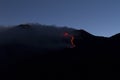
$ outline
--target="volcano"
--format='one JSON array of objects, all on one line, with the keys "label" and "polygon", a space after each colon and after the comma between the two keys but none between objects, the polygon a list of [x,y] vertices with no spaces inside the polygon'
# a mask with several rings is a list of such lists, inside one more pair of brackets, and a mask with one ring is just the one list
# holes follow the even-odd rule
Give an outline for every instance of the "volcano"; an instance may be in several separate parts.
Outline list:
[{"label": "volcano", "polygon": [[[98,76],[95,73],[106,72],[101,74],[110,74],[111,68],[112,65],[113,67],[113,64],[120,64],[120,43],[119,41],[120,37],[119,33],[111,37],[108,37],[96,36],[82,29],[83,30],[79,30],[68,28],[62,28],[52,27],[41,25],[22,25],[24,24],[16,26],[1,32],[0,37],[0,54],[0,73],[6,73],[2,75],[4,76],[8,76],[15,77],[16,74],[19,78],[30,78],[34,77],[39,78],[43,80],[43,78],[46,79],[50,78],[51,76],[54,77],[63,79],[67,78],[75,80],[78,79],[85,78],[85,76],[87,80],[88,76],[88,73],[94,72],[95,74],[92,75]],[[64,35],[65,32],[67,32],[75,38],[66,38],[65,36],[68,36],[68,34]],[[76,46],[72,48],[68,47],[66,47],[71,45],[71,39],[75,45]],[[111,69],[115,72],[120,70],[119,68],[115,69]]]}]

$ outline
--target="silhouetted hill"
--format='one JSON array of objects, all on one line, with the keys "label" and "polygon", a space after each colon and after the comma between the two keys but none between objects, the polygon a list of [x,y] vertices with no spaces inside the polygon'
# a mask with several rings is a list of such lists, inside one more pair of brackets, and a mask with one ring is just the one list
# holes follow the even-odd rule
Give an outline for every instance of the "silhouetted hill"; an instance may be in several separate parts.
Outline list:
[{"label": "silhouetted hill", "polygon": [[79,36],[83,38],[87,38],[88,37],[89,38],[95,36],[82,29],[79,30],[75,30],[74,33],[73,31],[74,35]]},{"label": "silhouetted hill", "polygon": [[119,42],[120,38],[120,33],[118,33],[114,35],[109,38],[115,41]]},{"label": "silhouetted hill", "polygon": [[[71,79],[75,80],[83,78],[87,79],[93,75],[98,76],[97,74],[102,72],[102,74],[105,74],[107,78],[108,76],[106,74],[110,75],[111,73],[112,68],[113,64],[120,64],[120,41],[119,43],[120,35],[118,34],[113,36],[109,38],[108,37],[96,36],[84,30],[78,30],[65,27],[59,28],[60,27],[42,25],[35,24],[37,25],[31,24],[24,24],[16,26],[15,26],[1,32],[0,37],[0,72],[2,72],[4,77],[5,76],[15,77],[15,74],[19,79],[26,78],[32,79],[38,78],[43,80],[44,79],[51,79],[55,77],[55,79],[53,80],[62,79]],[[64,32],[67,32],[74,36],[74,40],[73,41],[76,46],[77,47],[71,48],[69,47],[71,46],[70,39],[72,38],[68,38],[64,37]],[[112,70],[115,71],[115,69]]]}]

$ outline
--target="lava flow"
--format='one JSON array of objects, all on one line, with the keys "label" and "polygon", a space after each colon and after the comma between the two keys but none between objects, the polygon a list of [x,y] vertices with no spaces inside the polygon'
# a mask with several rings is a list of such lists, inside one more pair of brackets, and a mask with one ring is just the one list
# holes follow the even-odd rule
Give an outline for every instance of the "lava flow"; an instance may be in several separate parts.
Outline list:
[{"label": "lava flow", "polygon": [[75,47],[74,40],[74,36],[69,34],[70,33],[65,32],[64,35],[66,37],[70,37],[72,39],[70,39],[72,47],[71,45],[71,48],[73,48]]}]

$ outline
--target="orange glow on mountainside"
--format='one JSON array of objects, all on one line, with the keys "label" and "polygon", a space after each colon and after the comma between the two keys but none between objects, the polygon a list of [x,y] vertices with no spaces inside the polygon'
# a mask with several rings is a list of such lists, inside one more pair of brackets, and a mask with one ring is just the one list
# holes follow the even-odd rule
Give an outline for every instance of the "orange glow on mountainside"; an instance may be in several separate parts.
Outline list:
[{"label": "orange glow on mountainside", "polygon": [[74,48],[75,47],[74,40],[74,36],[69,34],[70,33],[65,32],[64,35],[64,37],[70,37],[71,39],[70,38],[71,44],[72,46],[69,48]]}]

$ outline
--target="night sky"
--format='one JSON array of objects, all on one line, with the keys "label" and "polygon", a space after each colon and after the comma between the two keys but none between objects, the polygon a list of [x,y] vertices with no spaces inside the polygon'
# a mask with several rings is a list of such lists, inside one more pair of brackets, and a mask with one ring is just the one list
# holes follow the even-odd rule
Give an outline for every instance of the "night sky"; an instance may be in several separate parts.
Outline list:
[{"label": "night sky", "polygon": [[22,23],[37,23],[49,25],[64,26],[66,26],[75,28],[80,29],[84,29],[93,34],[97,35],[106,36],[110,36],[119,32],[120,32],[120,0],[0,0],[0,25],[14,25]]}]

